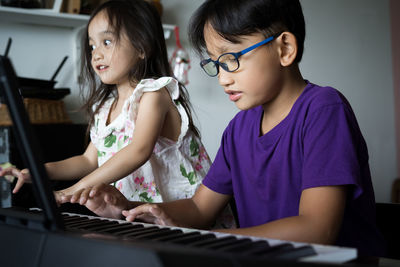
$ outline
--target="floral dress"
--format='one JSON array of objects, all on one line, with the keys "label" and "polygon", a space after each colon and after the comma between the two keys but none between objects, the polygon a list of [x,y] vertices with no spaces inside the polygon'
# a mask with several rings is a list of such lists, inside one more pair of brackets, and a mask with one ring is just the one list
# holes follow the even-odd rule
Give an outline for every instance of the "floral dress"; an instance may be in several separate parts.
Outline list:
[{"label": "floral dress", "polygon": [[169,92],[172,101],[176,107],[181,117],[181,130],[177,141],[173,141],[167,138],[160,136],[157,141],[150,159],[137,170],[113,184],[119,189],[126,198],[132,201],[153,202],[162,202],[191,197],[199,186],[210,167],[211,162],[200,139],[189,129],[189,121],[186,111],[178,101],[179,93],[178,81],[170,77],[163,77],[158,79],[144,79],[137,86],[132,94],[123,105],[122,111],[116,119],[107,125],[107,120],[114,98],[110,97],[99,110],[95,117],[95,121],[90,133],[91,139],[98,152],[98,161],[99,167],[103,164],[120,150],[136,140],[132,140],[140,99],[143,93],[160,90],[165,87]]}]

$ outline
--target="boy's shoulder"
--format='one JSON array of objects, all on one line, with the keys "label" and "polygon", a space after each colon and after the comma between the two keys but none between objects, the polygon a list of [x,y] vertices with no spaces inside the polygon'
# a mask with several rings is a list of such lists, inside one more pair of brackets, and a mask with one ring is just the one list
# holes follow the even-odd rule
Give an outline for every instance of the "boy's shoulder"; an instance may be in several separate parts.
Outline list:
[{"label": "boy's shoulder", "polygon": [[340,104],[340,105],[344,104],[345,106],[349,105],[347,100],[342,93],[338,90],[332,87],[328,86],[321,86],[308,82],[308,83],[302,94],[298,100],[302,106],[306,106],[310,109],[317,109],[321,107]]}]

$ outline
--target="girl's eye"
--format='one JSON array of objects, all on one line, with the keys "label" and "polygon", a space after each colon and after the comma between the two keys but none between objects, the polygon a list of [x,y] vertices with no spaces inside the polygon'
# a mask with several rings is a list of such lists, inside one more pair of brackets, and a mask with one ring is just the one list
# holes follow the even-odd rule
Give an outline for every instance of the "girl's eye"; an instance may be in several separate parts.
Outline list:
[{"label": "girl's eye", "polygon": [[104,40],[104,44],[107,46],[111,44],[111,41],[109,40]]},{"label": "girl's eye", "polygon": [[97,48],[96,47],[95,45],[94,45],[89,45],[90,50],[92,51]]}]

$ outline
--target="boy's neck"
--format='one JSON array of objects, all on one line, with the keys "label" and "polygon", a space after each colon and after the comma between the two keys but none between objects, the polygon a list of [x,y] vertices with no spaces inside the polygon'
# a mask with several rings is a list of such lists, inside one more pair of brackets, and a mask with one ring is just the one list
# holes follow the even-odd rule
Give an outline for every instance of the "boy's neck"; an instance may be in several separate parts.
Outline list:
[{"label": "boy's neck", "polygon": [[296,65],[285,69],[282,78],[282,86],[278,95],[271,101],[263,105],[264,113],[263,118],[261,124],[261,135],[264,135],[281,122],[290,112],[294,104],[303,91],[307,84],[304,80],[301,74],[297,64]]}]

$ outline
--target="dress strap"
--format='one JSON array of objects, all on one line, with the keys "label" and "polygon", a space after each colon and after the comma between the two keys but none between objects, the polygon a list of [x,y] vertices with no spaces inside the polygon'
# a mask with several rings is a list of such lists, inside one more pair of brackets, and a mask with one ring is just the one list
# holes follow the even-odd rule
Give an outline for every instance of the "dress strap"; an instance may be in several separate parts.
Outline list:
[{"label": "dress strap", "polygon": [[152,92],[157,91],[165,87],[168,91],[172,101],[176,107],[181,117],[181,128],[180,135],[178,139],[177,143],[181,143],[182,140],[185,136],[188,130],[189,126],[189,119],[186,111],[182,105],[179,101],[175,101],[179,98],[179,84],[177,80],[172,77],[163,77],[156,79],[142,79],[135,89],[133,98],[140,99],[141,95],[145,92]]}]

